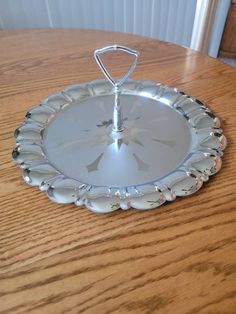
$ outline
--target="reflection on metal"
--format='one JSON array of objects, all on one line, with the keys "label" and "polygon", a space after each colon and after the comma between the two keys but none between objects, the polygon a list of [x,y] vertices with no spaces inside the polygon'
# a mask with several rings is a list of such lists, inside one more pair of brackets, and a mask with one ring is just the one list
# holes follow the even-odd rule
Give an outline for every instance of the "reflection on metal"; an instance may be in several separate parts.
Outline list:
[{"label": "reflection on metal", "polygon": [[[70,86],[61,92],[48,96],[41,104],[28,112],[23,123],[15,133],[17,145],[12,155],[23,170],[23,178],[30,185],[37,186],[48,195],[50,199],[58,203],[74,203],[79,206],[83,204],[92,211],[106,213],[121,208],[125,210],[131,207],[139,209],[149,209],[157,207],[167,201],[172,201],[178,196],[185,196],[196,192],[209,177],[219,171],[222,163],[221,158],[226,145],[226,140],[220,128],[220,122],[203,103],[171,87],[158,83],[146,81],[125,81],[135,65],[135,61],[121,81],[114,81],[98,59],[101,68],[109,81],[96,81]],[[119,50],[132,51],[120,46],[114,46]],[[114,90],[117,95],[113,113]],[[122,104],[126,119],[122,118],[121,108]],[[100,53],[110,49],[106,46]]]},{"label": "reflection on metal", "polygon": [[[82,92],[87,94],[87,99],[92,99],[92,106],[96,95],[100,102],[106,90],[109,96],[110,91],[106,82],[96,81],[87,85],[79,85],[67,88],[63,93],[57,93],[42,101],[42,105],[34,108],[30,111],[21,127],[15,133],[17,147],[13,152],[13,157],[23,169],[23,178],[28,184],[39,186],[41,190],[46,192],[49,198],[58,203],[66,203],[85,204],[90,210],[98,212],[110,212],[120,207],[124,209],[131,207],[142,209],[150,209],[161,205],[167,200],[174,200],[176,196],[185,196],[196,192],[209,177],[219,171],[221,167],[221,157],[226,146],[226,140],[220,128],[219,119],[209,112],[203,103],[178,91],[174,88],[150,82],[140,81],[134,83],[130,81],[124,86],[129,94],[146,94],[145,99],[142,95],[140,99],[150,100],[155,89],[155,96],[161,91],[162,99],[169,99],[161,104],[161,112],[166,108],[166,114],[152,119],[153,113],[153,108],[145,121],[144,117],[148,108],[147,103],[142,107],[137,101],[129,108],[131,117],[126,116],[126,122],[128,145],[125,137],[119,141],[118,150],[112,148],[116,140],[110,136],[111,120],[104,116],[106,109],[105,102],[103,110],[99,107],[101,111],[101,119],[94,119],[93,127],[86,128],[87,123],[81,126],[81,137],[68,140],[63,140],[66,129],[61,127],[60,121],[53,134],[60,133],[56,141],[48,138],[48,133],[57,117],[67,112],[69,108],[80,108],[79,98]],[[99,173],[108,160],[111,164],[110,173],[117,168],[116,162],[105,156],[110,148],[111,156],[127,153],[130,148],[129,154],[135,162],[130,164],[136,169],[135,175],[141,174],[144,178],[144,184],[115,187],[108,185],[95,185],[85,181],[74,178],[76,169],[80,166],[79,176],[84,166],[88,176],[95,175],[100,179],[108,179],[109,173]],[[170,136],[170,127],[173,127],[173,122],[180,117],[180,123],[186,123],[193,134],[191,141],[191,149],[184,156],[182,161],[171,172],[167,172],[160,178],[151,178],[160,165],[164,166],[168,165],[172,158],[176,158],[176,154],[185,134],[176,132]],[[68,157],[73,156],[75,150],[79,153],[71,176],[64,172],[63,167],[67,166],[68,170],[72,165],[61,160],[60,167],[54,168],[55,158],[60,159],[63,154]],[[148,151],[153,148],[158,152],[166,151],[163,159],[154,154],[152,159],[155,164],[150,165]],[[74,89],[78,90],[76,99],[64,108],[61,104],[68,104],[68,99],[64,95],[71,97],[71,91],[75,95]],[[81,166],[80,152],[88,150],[89,154]],[[170,125],[168,120],[172,111],[177,114]],[[126,174],[120,165],[117,172],[123,178]],[[91,90],[91,85],[97,88],[95,97]],[[155,131],[161,122],[164,129]],[[56,108],[57,114],[53,113],[48,107]],[[69,120],[67,128],[71,127],[71,120]],[[139,114],[133,117],[133,111]],[[94,161],[88,163],[94,155]],[[138,110],[133,110],[137,103]],[[176,99],[178,99],[178,106],[176,109]],[[142,108],[144,115],[140,116]],[[175,135],[177,136],[175,140],[171,139]],[[160,102],[156,102],[157,109]],[[51,149],[50,155],[47,148]],[[79,125],[76,119],[75,125]],[[129,180],[135,180],[131,176]],[[148,176],[151,180],[145,180]],[[125,166],[125,162],[120,164]],[[115,179],[112,175],[111,179]]]},{"label": "reflection on metal", "polygon": [[[124,122],[123,117],[123,112],[120,101],[121,88],[122,86],[125,82],[131,75],[135,68],[138,60],[139,55],[139,51],[133,50],[127,47],[118,45],[113,45],[111,46],[103,47],[103,48],[95,50],[94,53],[94,57],[100,69],[109,82],[111,83],[113,87],[114,97],[113,122],[113,129],[112,127],[113,132],[120,132],[124,131],[125,128],[123,122]],[[133,61],[128,70],[123,77],[117,80],[114,79],[110,74],[102,61],[100,57],[103,54],[112,51],[121,51],[132,56],[133,57]]]}]

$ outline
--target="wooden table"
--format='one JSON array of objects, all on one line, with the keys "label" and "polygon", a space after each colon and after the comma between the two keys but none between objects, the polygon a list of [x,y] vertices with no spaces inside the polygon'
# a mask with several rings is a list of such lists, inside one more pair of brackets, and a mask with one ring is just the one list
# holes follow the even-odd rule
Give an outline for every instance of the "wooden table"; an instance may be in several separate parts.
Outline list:
[{"label": "wooden table", "polygon": [[[108,32],[73,30],[25,30],[25,31],[0,31],[0,94],[1,118],[0,125],[1,143],[0,186],[1,200],[0,225],[0,313],[176,313],[236,313],[236,244],[236,163],[235,159],[236,149],[236,71],[231,67],[194,51],[148,38]],[[19,169],[11,159],[11,152],[14,146],[13,131],[22,122],[25,112],[48,94],[63,88],[71,83],[87,81],[103,77],[92,58],[93,49],[112,43],[122,44],[141,51],[141,58],[132,78],[158,81],[177,87],[189,94],[204,101],[221,120],[228,144],[223,160],[222,170],[215,176],[197,193],[190,197],[180,198],[174,202],[155,210],[141,212],[136,210],[120,211],[105,215],[98,215],[90,212],[85,208],[57,205],[48,200],[44,194],[24,183]],[[116,64],[115,69],[116,74],[121,74],[125,66],[123,61]]]}]

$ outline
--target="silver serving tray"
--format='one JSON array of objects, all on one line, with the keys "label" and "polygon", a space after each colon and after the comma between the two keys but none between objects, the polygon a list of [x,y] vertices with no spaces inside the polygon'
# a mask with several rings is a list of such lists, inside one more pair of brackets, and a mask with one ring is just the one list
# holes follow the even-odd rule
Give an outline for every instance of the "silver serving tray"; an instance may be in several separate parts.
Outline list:
[{"label": "silver serving tray", "polygon": [[[95,58],[107,79],[69,86],[64,90],[48,96],[37,106],[27,112],[24,122],[15,132],[16,146],[13,152],[13,157],[23,170],[23,178],[28,184],[39,187],[52,200],[61,204],[73,203],[85,206],[94,212],[107,213],[121,208],[125,210],[131,207],[139,209],[149,209],[158,207],[167,201],[172,201],[178,196],[186,196],[196,192],[209,177],[220,170],[223,151],[226,146],[226,139],[220,128],[220,122],[202,102],[183,93],[174,88],[156,82],[127,80],[136,65],[138,53],[123,46],[110,46],[95,51]],[[134,62],[123,79],[117,82],[111,78],[99,56],[111,50],[121,50],[134,56]]]}]

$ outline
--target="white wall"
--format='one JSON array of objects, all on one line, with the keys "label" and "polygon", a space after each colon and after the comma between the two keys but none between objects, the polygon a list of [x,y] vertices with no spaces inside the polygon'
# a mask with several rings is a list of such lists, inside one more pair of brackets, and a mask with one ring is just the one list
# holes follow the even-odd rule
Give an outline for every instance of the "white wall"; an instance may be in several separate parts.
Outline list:
[{"label": "white wall", "polygon": [[45,28],[49,27],[64,28],[87,28],[108,30],[126,32],[153,37],[186,46],[190,45],[196,5],[196,0],[0,0],[0,26],[2,29],[25,28]]}]

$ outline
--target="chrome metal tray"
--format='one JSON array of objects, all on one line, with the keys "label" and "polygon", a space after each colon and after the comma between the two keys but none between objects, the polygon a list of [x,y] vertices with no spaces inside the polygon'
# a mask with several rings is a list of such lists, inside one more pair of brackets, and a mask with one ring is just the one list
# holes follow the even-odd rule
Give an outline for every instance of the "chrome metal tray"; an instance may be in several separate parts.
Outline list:
[{"label": "chrome metal tray", "polygon": [[[84,206],[95,212],[107,213],[121,208],[125,210],[129,208],[146,209],[156,208],[167,201],[172,201],[178,196],[185,196],[196,192],[209,177],[221,169],[221,157],[227,141],[220,128],[220,122],[201,101],[186,95],[174,88],[156,82],[127,80],[136,65],[138,52],[122,46],[110,46],[95,51],[95,59],[108,80],[98,80],[82,84],[73,85],[44,99],[40,104],[27,112],[24,122],[15,132],[15,136],[17,145],[13,152],[13,157],[23,170],[23,178],[30,185],[37,186],[48,195],[50,199],[58,203],[73,203]],[[134,61],[124,78],[118,81],[112,79],[100,59],[100,55],[112,50],[121,50],[134,56]]]}]

